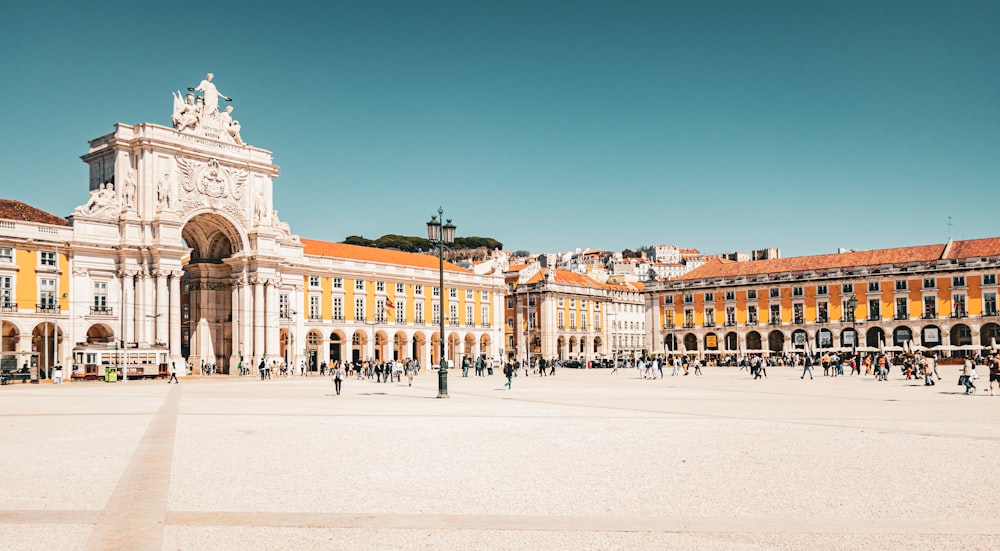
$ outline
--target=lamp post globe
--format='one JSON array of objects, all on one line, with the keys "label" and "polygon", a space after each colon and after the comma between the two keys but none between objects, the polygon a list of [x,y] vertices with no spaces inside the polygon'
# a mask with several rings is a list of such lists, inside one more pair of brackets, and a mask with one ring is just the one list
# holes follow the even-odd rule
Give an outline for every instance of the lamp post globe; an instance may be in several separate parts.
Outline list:
[{"label": "lamp post globe", "polygon": [[445,332],[445,298],[443,260],[443,252],[446,245],[454,242],[456,227],[449,218],[443,225],[443,208],[439,207],[437,215],[433,216],[427,224],[428,240],[438,248],[439,258],[439,330],[440,350],[438,374],[438,398],[448,398],[447,379],[447,371],[448,367]]}]

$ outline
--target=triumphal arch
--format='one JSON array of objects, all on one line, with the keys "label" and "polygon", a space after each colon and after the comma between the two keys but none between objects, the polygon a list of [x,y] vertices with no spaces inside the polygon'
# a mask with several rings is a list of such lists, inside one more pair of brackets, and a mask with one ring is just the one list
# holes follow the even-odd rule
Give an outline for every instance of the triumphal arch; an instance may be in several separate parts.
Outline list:
[{"label": "triumphal arch", "polygon": [[244,143],[232,106],[220,107],[220,101],[231,101],[217,89],[210,73],[198,86],[174,93],[171,126],[147,123],[132,125],[118,123],[112,133],[92,140],[83,159],[89,166],[89,199],[70,215],[74,229],[71,293],[75,296],[109,296],[108,304],[117,304],[119,312],[98,303],[74,306],[76,335],[87,333],[91,342],[100,338],[90,333],[104,331],[118,348],[165,349],[178,365],[184,358],[197,369],[214,364],[220,372],[228,371],[242,360],[245,366],[279,354],[279,288],[301,290],[303,283],[303,245],[273,208],[274,179],[280,174],[269,151]]}]

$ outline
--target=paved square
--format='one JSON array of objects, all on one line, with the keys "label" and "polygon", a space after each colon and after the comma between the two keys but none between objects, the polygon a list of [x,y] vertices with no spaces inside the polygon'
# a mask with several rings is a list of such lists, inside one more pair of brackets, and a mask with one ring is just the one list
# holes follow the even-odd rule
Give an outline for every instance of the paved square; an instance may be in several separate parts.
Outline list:
[{"label": "paved square", "polygon": [[944,368],[938,386],[928,387],[895,374],[885,383],[866,377],[800,379],[797,369],[771,368],[767,379],[755,381],[737,368],[708,367],[704,374],[643,381],[634,370],[560,370],[555,377],[518,376],[508,392],[501,376],[462,378],[457,370],[450,373],[450,400],[437,400],[435,372],[422,372],[413,385],[347,380],[339,397],[329,379],[316,377],[262,381],[252,378],[189,379],[172,386],[161,381],[3,386],[0,390],[0,455],[0,546],[7,550],[206,549],[995,549],[1000,528],[1000,429],[997,422],[1000,398],[987,396],[985,377],[976,396],[963,396],[955,368]]}]

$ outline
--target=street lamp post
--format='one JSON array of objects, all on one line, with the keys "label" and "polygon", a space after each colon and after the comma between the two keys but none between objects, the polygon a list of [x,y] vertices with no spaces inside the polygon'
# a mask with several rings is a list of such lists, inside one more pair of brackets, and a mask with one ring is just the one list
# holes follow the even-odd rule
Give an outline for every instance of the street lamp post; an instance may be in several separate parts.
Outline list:
[{"label": "street lamp post", "polygon": [[443,208],[439,207],[437,216],[432,216],[431,220],[427,223],[428,239],[432,244],[437,246],[439,254],[439,295],[440,299],[439,316],[440,328],[440,353],[438,375],[438,398],[448,398],[447,379],[447,370],[445,328],[445,298],[443,262],[443,252],[446,245],[454,242],[456,227],[449,218],[442,226],[443,214]]}]

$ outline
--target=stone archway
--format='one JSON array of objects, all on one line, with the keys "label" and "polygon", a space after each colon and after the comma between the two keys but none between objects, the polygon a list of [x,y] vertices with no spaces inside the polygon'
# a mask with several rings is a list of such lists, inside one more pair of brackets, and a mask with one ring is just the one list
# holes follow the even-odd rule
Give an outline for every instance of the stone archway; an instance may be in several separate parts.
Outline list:
[{"label": "stone archway", "polygon": [[12,371],[18,369],[17,345],[20,339],[20,332],[15,324],[3,321],[0,327],[0,369]]},{"label": "stone archway", "polygon": [[184,284],[181,298],[182,309],[185,313],[181,336],[181,353],[199,370],[202,363],[215,363],[222,373],[228,373],[229,362],[239,351],[240,345],[234,346],[233,336],[242,333],[239,327],[234,332],[233,321],[235,317],[241,324],[246,322],[245,318],[252,317],[252,312],[237,312],[234,317],[233,302],[233,269],[224,262],[245,249],[245,239],[235,225],[228,217],[217,213],[210,212],[193,215],[184,225],[181,234],[184,244],[191,250],[184,268]]},{"label": "stone archway", "polygon": [[108,325],[101,323],[93,324],[87,331],[86,336],[86,344],[108,344],[115,343],[115,337],[114,332]]}]

